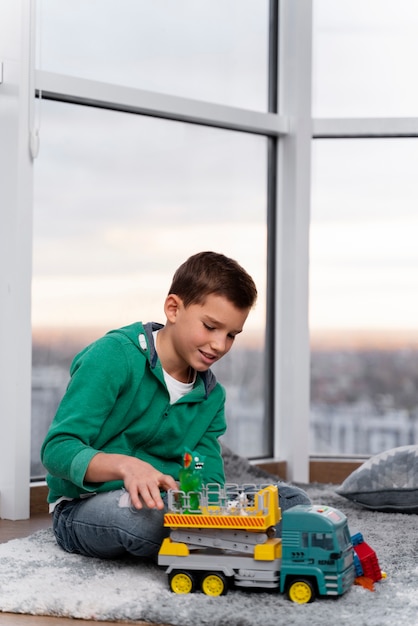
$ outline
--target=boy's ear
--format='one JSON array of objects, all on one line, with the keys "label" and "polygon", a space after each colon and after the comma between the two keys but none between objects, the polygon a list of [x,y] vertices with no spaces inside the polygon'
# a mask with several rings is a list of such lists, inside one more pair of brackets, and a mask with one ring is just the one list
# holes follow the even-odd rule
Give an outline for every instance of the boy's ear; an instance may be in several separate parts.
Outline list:
[{"label": "boy's ear", "polygon": [[165,314],[168,321],[174,323],[179,309],[182,304],[181,298],[175,294],[169,294],[165,300],[164,309]]}]

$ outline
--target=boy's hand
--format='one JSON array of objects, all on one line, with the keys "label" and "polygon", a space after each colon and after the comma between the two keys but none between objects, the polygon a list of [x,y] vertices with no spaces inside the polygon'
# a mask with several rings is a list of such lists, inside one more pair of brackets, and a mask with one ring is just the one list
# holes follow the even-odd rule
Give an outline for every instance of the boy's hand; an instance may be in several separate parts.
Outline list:
[{"label": "boy's hand", "polygon": [[145,505],[149,508],[164,509],[164,503],[160,494],[160,490],[177,489],[177,482],[169,475],[164,474],[146,462],[130,456],[119,454],[110,454],[99,452],[90,462],[85,477],[86,482],[102,482],[114,480],[123,480],[125,488],[130,496],[132,504],[135,508],[140,509]]},{"label": "boy's hand", "polygon": [[160,494],[160,490],[176,489],[177,485],[175,481],[170,475],[166,475],[157,470],[151,464],[135,459],[131,459],[138,462],[127,468],[124,480],[125,489],[129,492],[133,506],[138,509],[142,509],[143,503],[149,508],[156,508],[160,509],[164,508],[164,504]]}]

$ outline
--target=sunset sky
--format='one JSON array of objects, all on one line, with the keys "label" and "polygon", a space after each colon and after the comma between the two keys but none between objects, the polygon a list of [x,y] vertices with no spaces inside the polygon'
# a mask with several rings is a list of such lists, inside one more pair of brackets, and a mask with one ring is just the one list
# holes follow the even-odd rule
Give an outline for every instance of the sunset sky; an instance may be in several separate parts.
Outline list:
[{"label": "sunset sky", "polygon": [[[139,315],[145,319],[158,316],[171,273],[186,256],[201,249],[216,249],[239,259],[255,277],[262,296],[251,322],[253,330],[263,324],[265,309],[265,208],[266,146],[264,138],[155,120],[133,120],[131,116],[45,102],[40,106],[41,153],[35,165],[35,225],[33,303],[33,326],[86,325],[124,323]],[[316,140],[313,146],[312,169],[310,322],[312,331],[345,329],[416,330],[418,314],[418,222],[418,139],[388,140]],[[144,88],[265,111],[267,87],[266,56],[268,1],[240,0],[195,2],[176,0],[175,11],[164,1],[42,0],[40,68],[110,81]],[[417,116],[418,112],[418,85],[412,78],[418,53],[418,4],[413,0],[314,0],[314,28],[313,117]],[[142,260],[152,253],[155,262],[145,272]]]}]

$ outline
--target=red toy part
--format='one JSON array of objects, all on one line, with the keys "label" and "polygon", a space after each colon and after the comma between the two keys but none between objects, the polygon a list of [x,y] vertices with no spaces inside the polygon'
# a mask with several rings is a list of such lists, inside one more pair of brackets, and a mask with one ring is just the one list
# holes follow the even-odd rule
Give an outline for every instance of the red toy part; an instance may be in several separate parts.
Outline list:
[{"label": "red toy part", "polygon": [[374,582],[376,582],[382,579],[382,574],[375,551],[363,540],[353,544],[353,547],[360,561],[363,571],[363,576]]}]

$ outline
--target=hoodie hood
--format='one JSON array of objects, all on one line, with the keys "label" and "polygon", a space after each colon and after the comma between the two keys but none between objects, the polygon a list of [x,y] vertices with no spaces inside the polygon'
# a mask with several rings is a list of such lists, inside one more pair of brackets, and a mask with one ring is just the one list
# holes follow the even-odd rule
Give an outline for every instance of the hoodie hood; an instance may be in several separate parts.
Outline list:
[{"label": "hoodie hood", "polygon": [[[153,336],[153,332],[162,329],[164,325],[157,322],[149,322],[144,324],[140,322],[135,323],[109,332],[106,334],[121,334],[128,338],[146,357],[149,362],[152,369],[156,366],[158,359]],[[203,372],[196,373],[203,381],[205,388],[205,395],[207,398],[218,382],[216,377],[210,369]]]}]

